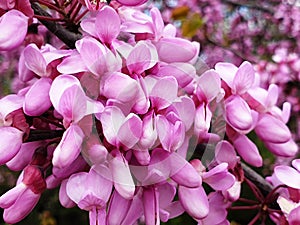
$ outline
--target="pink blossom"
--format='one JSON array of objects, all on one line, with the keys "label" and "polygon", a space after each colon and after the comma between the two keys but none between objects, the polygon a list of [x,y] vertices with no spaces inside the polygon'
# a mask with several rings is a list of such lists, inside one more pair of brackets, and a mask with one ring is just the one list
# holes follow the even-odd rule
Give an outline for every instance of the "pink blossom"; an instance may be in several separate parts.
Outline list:
[{"label": "pink blossom", "polygon": [[0,36],[0,51],[8,51],[13,49],[21,45],[24,40],[27,30],[28,17],[27,17],[21,12],[17,10],[12,9],[0,17],[0,30],[4,30],[7,32],[2,32]]},{"label": "pink blossom", "polygon": [[71,200],[75,202],[78,206],[80,208],[84,210],[89,211],[90,225],[101,224],[106,225],[106,203],[108,202],[110,194],[112,189],[111,174],[107,167],[98,165],[91,168],[89,172],[83,172],[72,175],[68,180],[66,187],[66,191]]}]

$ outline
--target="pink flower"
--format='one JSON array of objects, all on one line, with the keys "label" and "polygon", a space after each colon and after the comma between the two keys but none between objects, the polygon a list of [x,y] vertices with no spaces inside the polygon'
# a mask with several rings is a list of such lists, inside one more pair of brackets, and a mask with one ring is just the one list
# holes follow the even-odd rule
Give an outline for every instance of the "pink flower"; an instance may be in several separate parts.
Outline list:
[{"label": "pink flower", "polygon": [[38,167],[34,166],[27,166],[24,170],[23,178],[22,182],[17,185],[17,186],[10,190],[0,197],[0,207],[4,208],[4,212],[3,216],[5,221],[8,223],[16,223],[20,221],[26,217],[30,213],[37,203],[40,197],[42,192],[46,189],[46,183],[44,179],[41,171]]},{"label": "pink flower", "polygon": [[66,187],[66,191],[71,200],[75,202],[78,206],[80,208],[84,210],[89,211],[90,225],[96,225],[94,224],[102,225],[106,225],[106,204],[108,201],[111,194],[112,186],[111,178],[111,174],[108,168],[104,166],[99,165],[91,168],[89,172],[83,172],[72,175],[68,180]]},{"label": "pink flower", "polygon": [[3,15],[1,16],[0,21],[0,30],[4,30],[7,32],[1,32],[0,37],[0,51],[8,51],[13,49],[21,45],[25,37],[27,32],[27,28],[28,18],[21,12],[13,9],[7,12]]}]

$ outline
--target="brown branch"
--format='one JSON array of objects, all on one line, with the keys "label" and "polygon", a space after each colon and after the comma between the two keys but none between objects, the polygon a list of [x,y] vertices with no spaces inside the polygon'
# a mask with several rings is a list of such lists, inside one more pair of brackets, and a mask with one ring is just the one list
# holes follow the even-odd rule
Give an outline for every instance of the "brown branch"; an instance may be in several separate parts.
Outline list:
[{"label": "brown branch", "polygon": [[45,140],[61,137],[63,136],[64,130],[37,130],[31,129],[28,138],[23,142],[29,142]]},{"label": "brown branch", "polygon": [[[56,36],[69,47],[71,48],[75,48],[75,42],[81,38],[82,36],[81,34],[77,34],[70,31],[65,28],[60,24],[53,21],[45,20],[41,20],[40,22],[45,26],[47,27],[50,32],[51,32]],[[51,17],[51,15],[42,9],[39,4],[35,2],[31,2],[31,6],[34,11],[35,14],[41,16],[47,17]]]},{"label": "brown branch", "polygon": [[262,192],[265,196],[269,193],[275,188],[269,183],[259,174],[252,169],[250,167],[243,163],[241,163],[243,168],[245,177],[247,178],[257,186]]},{"label": "brown branch", "polygon": [[240,7],[246,7],[251,8],[256,10],[265,12],[270,14],[274,14],[274,10],[269,6],[264,6],[263,7],[262,2],[248,1],[244,2],[240,1],[227,0],[223,0],[224,3],[229,4],[233,6]]}]

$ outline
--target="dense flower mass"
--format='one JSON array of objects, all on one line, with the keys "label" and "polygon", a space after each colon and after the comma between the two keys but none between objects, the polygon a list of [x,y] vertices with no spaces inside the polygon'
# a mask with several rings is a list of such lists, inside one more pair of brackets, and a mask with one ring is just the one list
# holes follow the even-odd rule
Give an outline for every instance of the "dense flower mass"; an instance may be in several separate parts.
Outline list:
[{"label": "dense flower mass", "polygon": [[[199,59],[200,43],[177,37],[176,27],[170,23],[166,25],[158,8],[152,7],[147,14],[141,10],[145,1],[55,1],[56,5],[42,1],[46,6],[60,14],[59,7],[64,3],[64,9],[69,11],[74,24],[82,35],[74,41],[74,48],[69,48],[54,37],[51,43],[43,43],[46,37],[45,32],[37,30],[38,25],[32,15],[24,14],[17,1],[8,6],[8,1],[0,1],[0,8],[7,11],[1,16],[0,25],[9,32],[0,37],[0,50],[18,49],[18,79],[23,85],[16,88],[16,93],[7,95],[0,99],[0,163],[15,171],[22,171],[16,186],[0,197],[0,205],[4,210],[4,220],[8,223],[16,223],[25,218],[35,206],[46,189],[59,188],[59,201],[66,208],[77,206],[81,209],[89,212],[90,225],[110,224],[134,224],[143,219],[147,225],[157,224],[179,216],[185,212],[200,224],[230,224],[227,218],[228,211],[240,197],[241,186],[244,181],[261,198],[256,187],[244,174],[241,161],[257,168],[263,166],[263,159],[259,148],[250,136],[257,136],[273,156],[291,158],[297,154],[298,148],[287,125],[292,105],[286,101],[281,108],[277,106],[279,88],[275,83],[265,87],[253,65],[246,60],[238,66],[220,61],[212,69]],[[277,201],[282,209],[282,213],[264,209],[276,223],[284,222],[296,225],[297,200],[291,198],[292,194],[283,193]],[[278,166],[269,181],[275,186],[280,182],[294,189],[300,189],[298,182],[290,182],[285,178],[288,171],[299,176],[299,172],[287,166]],[[37,19],[46,20],[48,16],[37,14],[37,9],[42,10],[36,3],[32,3]],[[64,40],[71,28],[66,25],[61,27],[64,37],[58,36],[70,47]],[[295,203],[293,210],[285,211],[284,202]],[[272,204],[267,196],[262,207],[268,207]],[[46,28],[60,18],[49,17],[54,20],[45,24]],[[27,26],[37,29],[26,34]],[[15,26],[10,25],[7,20],[14,20]],[[292,166],[299,168],[296,159]]]}]

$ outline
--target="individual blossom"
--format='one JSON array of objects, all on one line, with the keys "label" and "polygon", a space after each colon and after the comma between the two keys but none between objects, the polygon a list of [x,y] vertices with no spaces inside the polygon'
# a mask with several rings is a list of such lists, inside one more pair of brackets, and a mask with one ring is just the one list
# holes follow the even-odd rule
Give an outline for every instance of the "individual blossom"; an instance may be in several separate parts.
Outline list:
[{"label": "individual blossom", "polygon": [[40,197],[42,192],[46,189],[46,183],[43,177],[41,170],[36,166],[27,166],[24,170],[22,181],[16,186],[12,189],[7,192],[0,197],[0,207],[4,208],[4,212],[3,216],[5,221],[8,223],[16,223],[20,221],[26,217],[36,205]]},{"label": "individual blossom", "polygon": [[70,199],[76,203],[78,207],[89,212],[90,225],[102,224],[105,225],[106,223],[106,204],[108,201],[112,190],[111,173],[107,167],[99,165],[91,168],[89,172],[83,172],[72,175],[68,180],[66,187],[66,192]]}]

